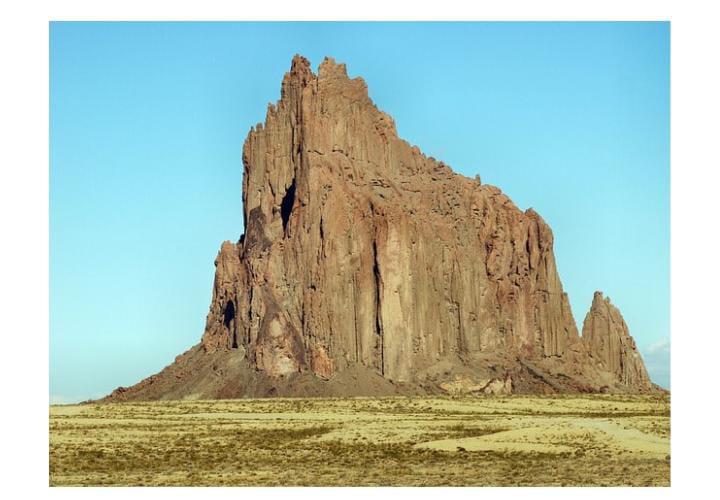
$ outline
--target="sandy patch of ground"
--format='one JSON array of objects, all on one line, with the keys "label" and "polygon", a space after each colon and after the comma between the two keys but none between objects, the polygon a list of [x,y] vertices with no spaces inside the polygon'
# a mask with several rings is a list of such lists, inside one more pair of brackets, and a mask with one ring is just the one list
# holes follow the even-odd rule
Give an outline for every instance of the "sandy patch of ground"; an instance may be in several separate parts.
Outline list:
[{"label": "sandy patch of ground", "polygon": [[587,449],[603,449],[609,447],[631,453],[637,453],[654,458],[660,458],[670,455],[670,446],[669,439],[647,434],[636,429],[623,427],[611,421],[588,418],[575,418],[571,419],[552,420],[544,419],[545,426],[528,427],[474,437],[470,437],[429,441],[417,444],[417,448],[451,451],[502,451],[526,453],[548,453],[553,454],[583,452]]},{"label": "sandy patch of ground", "polygon": [[496,485],[670,485],[669,398],[603,395],[578,397],[484,396],[480,397],[398,398],[272,399],[217,401],[180,401],[50,406],[50,485],[256,485],[260,486],[321,485]]},{"label": "sandy patch of ground", "polygon": [[615,446],[619,447],[631,452],[637,452],[662,458],[670,453],[670,443],[669,439],[656,436],[645,433],[633,428],[625,428],[613,422],[605,420],[583,419],[577,419],[572,421],[573,426],[600,431],[610,438]]}]

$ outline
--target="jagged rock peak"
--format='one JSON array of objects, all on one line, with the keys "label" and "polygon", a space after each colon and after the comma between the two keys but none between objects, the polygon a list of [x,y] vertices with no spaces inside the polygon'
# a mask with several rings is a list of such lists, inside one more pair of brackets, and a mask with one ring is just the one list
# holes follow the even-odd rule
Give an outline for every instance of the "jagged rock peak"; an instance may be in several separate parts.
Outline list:
[{"label": "jagged rock peak", "polygon": [[595,291],[593,298],[592,305],[584,320],[582,334],[582,340],[588,351],[599,364],[601,368],[615,375],[622,385],[633,387],[648,388],[652,385],[641,357],[634,340],[630,335],[628,327],[619,309],[612,304],[609,297],[605,297],[601,291]]},{"label": "jagged rock peak", "polygon": [[280,101],[268,106],[265,123],[250,130],[243,147],[243,215],[245,232],[236,243],[224,242],[217,256],[213,295],[201,342],[160,373],[109,399],[294,395],[385,395],[460,391],[472,393],[643,392],[653,390],[622,315],[600,293],[595,296],[580,338],[555,262],[552,229],[534,209],[522,211],[498,188],[463,176],[398,137],[393,119],[374,105],[362,78],[349,79],[345,65],[326,57],[314,74],[307,59],[297,54],[282,81]]},{"label": "jagged rock peak", "polygon": [[603,306],[612,306],[610,297],[608,296],[606,297],[602,291],[595,291],[593,295],[593,300],[591,305],[591,309],[594,308],[599,308]]},{"label": "jagged rock peak", "polygon": [[304,87],[311,85],[316,85],[320,82],[335,81],[334,83],[353,82],[366,90],[367,86],[362,78],[358,77],[351,80],[348,76],[345,63],[338,64],[332,57],[325,57],[319,66],[317,76],[312,70],[310,61],[301,55],[295,55],[292,60],[290,70],[284,75],[281,91],[281,98],[292,97],[288,92],[291,88]]},{"label": "jagged rock peak", "polygon": [[325,57],[321,63],[318,68],[318,72],[319,78],[348,78],[347,69],[345,64],[343,63],[340,64],[336,63],[335,59],[331,57]]}]

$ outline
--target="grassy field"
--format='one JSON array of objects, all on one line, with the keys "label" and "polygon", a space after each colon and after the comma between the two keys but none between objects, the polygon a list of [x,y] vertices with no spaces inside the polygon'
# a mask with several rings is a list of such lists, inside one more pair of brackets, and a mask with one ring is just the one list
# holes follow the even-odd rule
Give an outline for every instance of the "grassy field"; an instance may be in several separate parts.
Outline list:
[{"label": "grassy field", "polygon": [[344,399],[281,399],[72,405],[50,407],[50,485],[437,485],[615,485],[670,486],[670,426],[669,397],[595,396]]}]

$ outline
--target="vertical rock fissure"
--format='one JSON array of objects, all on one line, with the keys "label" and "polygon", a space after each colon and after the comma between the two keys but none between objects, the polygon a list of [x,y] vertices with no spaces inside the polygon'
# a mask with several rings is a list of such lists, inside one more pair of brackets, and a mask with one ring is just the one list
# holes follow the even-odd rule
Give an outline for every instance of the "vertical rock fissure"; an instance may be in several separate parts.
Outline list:
[{"label": "vertical rock fissure", "polygon": [[453,264],[453,269],[451,273],[450,294],[451,303],[452,303],[455,310],[455,313],[457,325],[456,327],[458,332],[457,343],[458,352],[461,353],[465,352],[465,343],[463,325],[461,315],[461,310],[460,301],[455,292],[456,288],[456,279],[457,260]]},{"label": "vertical rock fissure", "polygon": [[356,279],[357,278],[353,277],[353,311],[354,325],[355,347],[355,362],[360,364],[360,338],[358,328],[357,305],[357,286]]},{"label": "vertical rock fissure", "polygon": [[466,343],[464,337],[463,325],[462,320],[461,313],[462,315],[460,303],[457,299],[455,303],[456,307],[456,316],[458,332],[458,350],[461,354],[466,351]]},{"label": "vertical rock fissure", "polygon": [[251,338],[252,316],[252,309],[253,289],[254,288],[250,287],[248,293],[247,321],[248,321],[246,328],[245,326],[246,334],[246,339],[245,341],[246,347],[250,347]]},{"label": "vertical rock fissure", "polygon": [[377,248],[377,244],[374,238],[372,243],[373,259],[373,272],[375,284],[375,294],[376,298],[375,311],[375,328],[379,338],[380,366],[381,374],[385,374],[384,355],[384,337],[382,328],[381,305],[381,278],[378,259]]},{"label": "vertical rock fissure", "polygon": [[237,339],[237,335],[235,325],[235,307],[233,301],[228,301],[225,308],[223,318],[223,323],[226,329],[230,332],[232,341],[231,342],[232,348],[238,348]]},{"label": "vertical rock fissure", "polygon": [[292,212],[293,206],[295,201],[296,185],[296,181],[294,178],[290,186],[283,197],[281,204],[281,214],[284,234],[287,236],[287,228],[290,216]]}]

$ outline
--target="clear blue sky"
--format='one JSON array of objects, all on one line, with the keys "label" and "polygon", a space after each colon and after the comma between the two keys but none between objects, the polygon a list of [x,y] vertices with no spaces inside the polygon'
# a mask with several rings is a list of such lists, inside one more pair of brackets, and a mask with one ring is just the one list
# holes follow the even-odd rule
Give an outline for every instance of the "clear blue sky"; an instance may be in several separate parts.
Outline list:
[{"label": "clear blue sky", "polygon": [[669,387],[669,23],[312,23],[50,23],[50,394],[53,401],[71,401],[104,395],[119,385],[130,385],[168,365],[174,357],[199,341],[210,301],[216,254],[222,240],[237,240],[243,231],[241,213],[242,145],[250,126],[264,119],[267,103],[278,100],[281,79],[295,53],[306,55],[316,68],[326,54],[346,63],[351,76],[362,75],[376,104],[395,118],[400,136],[468,176],[481,175],[483,182],[499,186],[522,210],[533,206],[554,229],[557,265],[580,329],[595,290],[603,290],[621,310],[656,382]]}]

